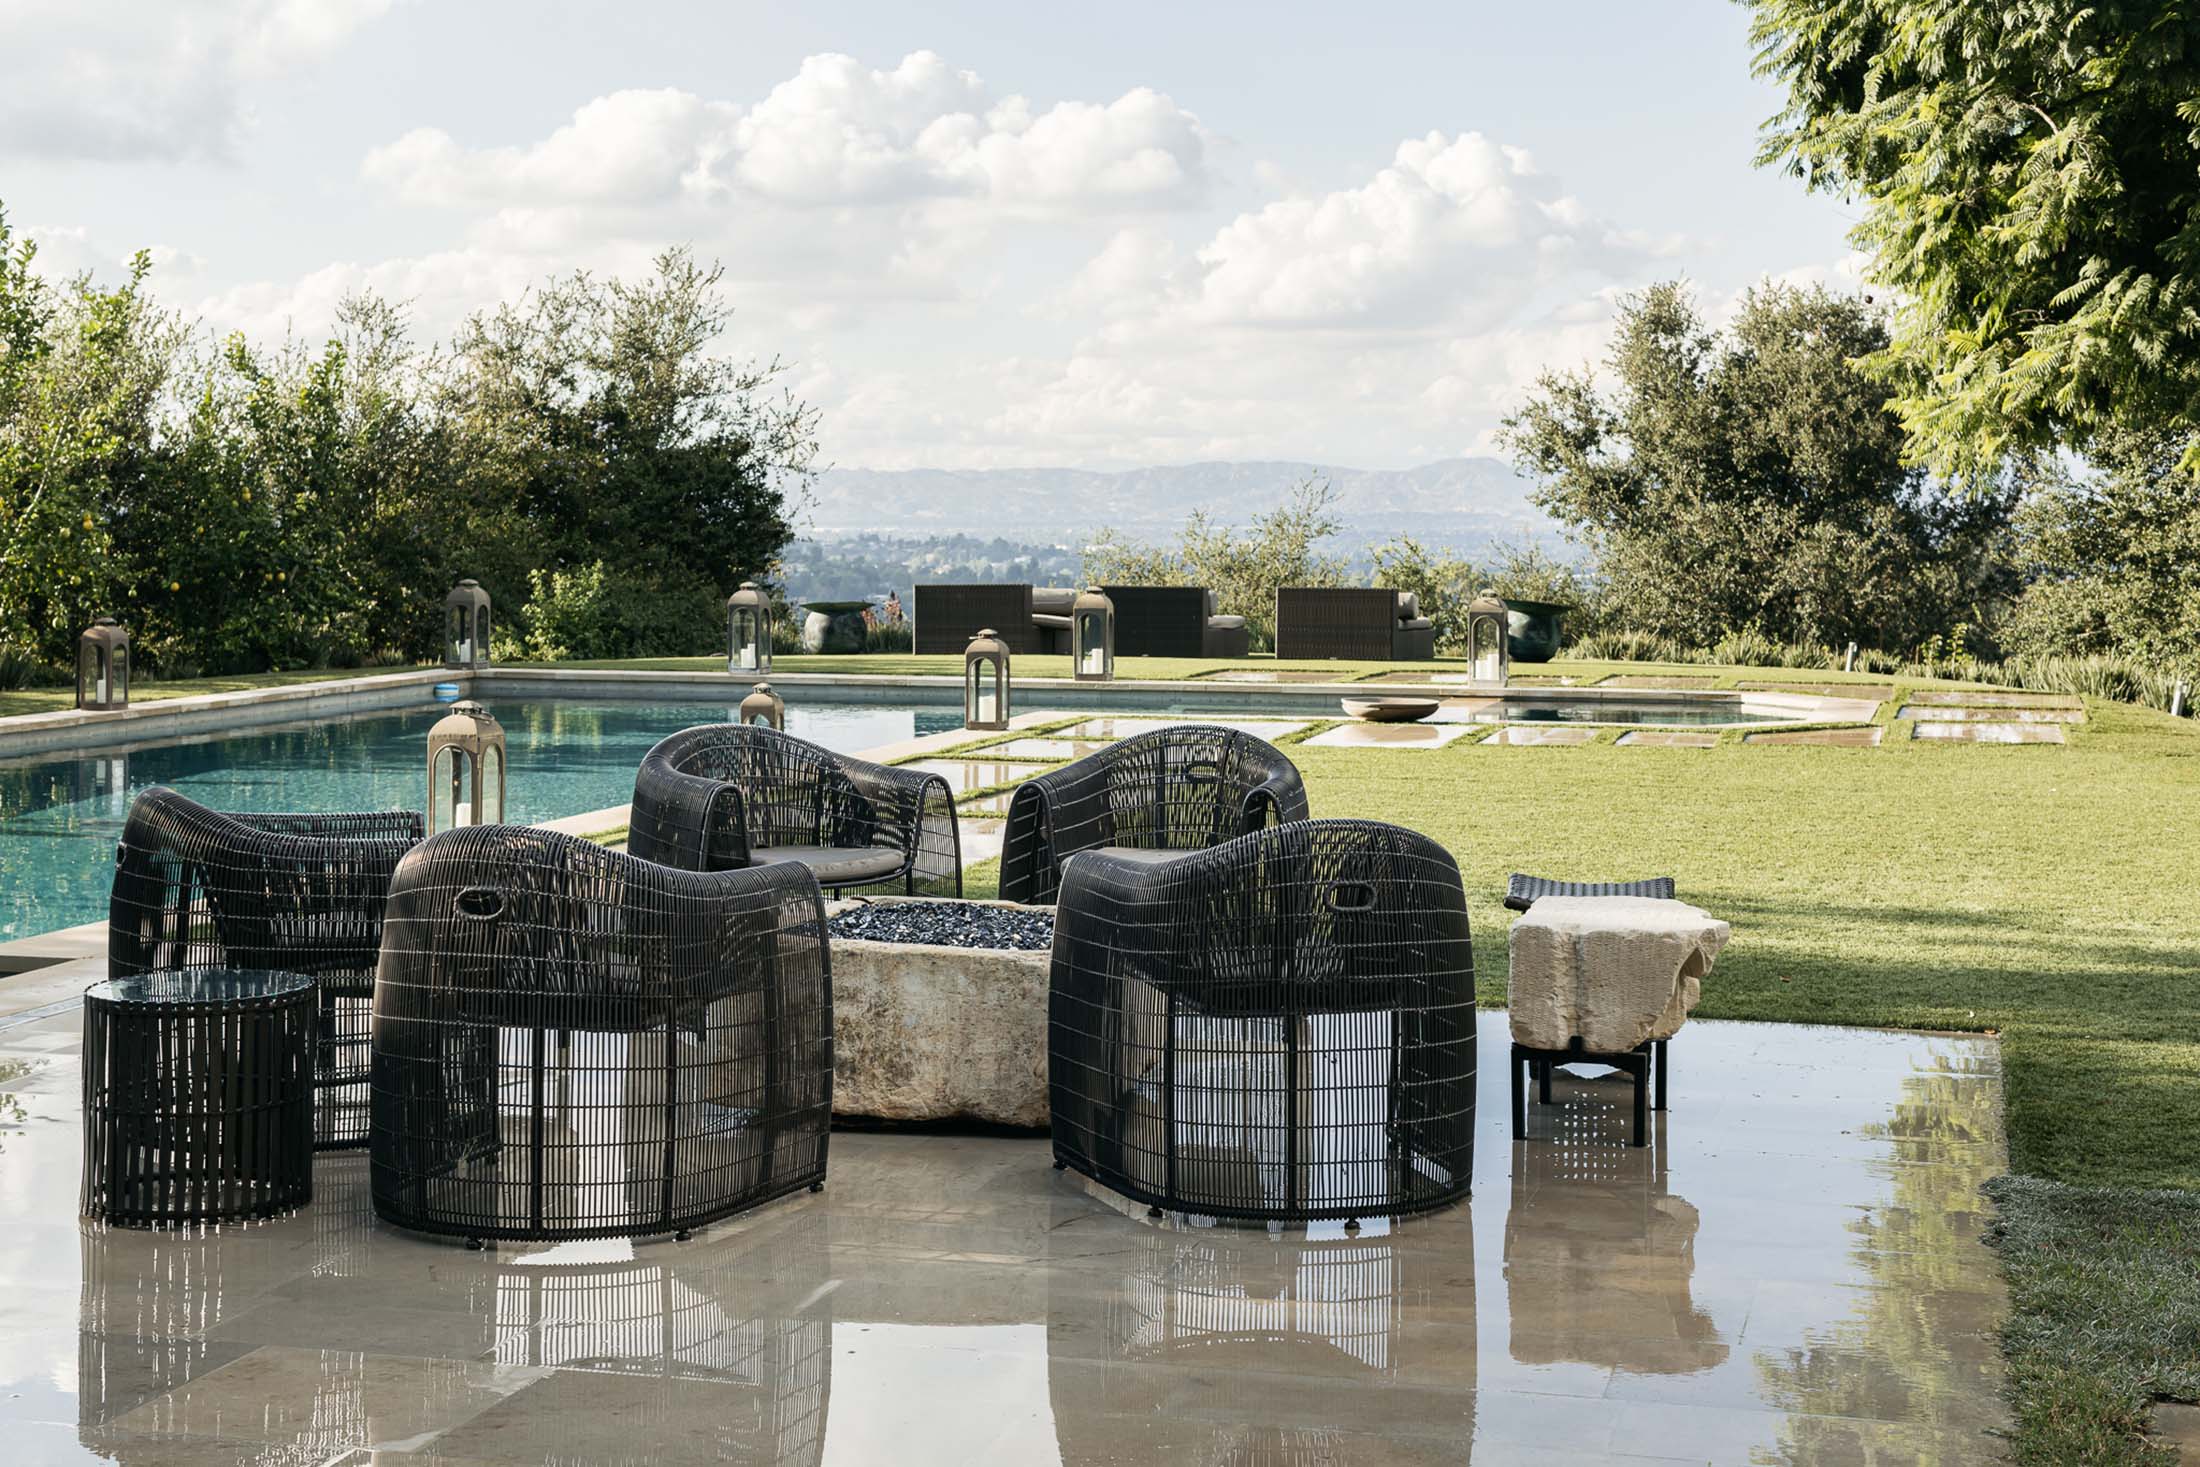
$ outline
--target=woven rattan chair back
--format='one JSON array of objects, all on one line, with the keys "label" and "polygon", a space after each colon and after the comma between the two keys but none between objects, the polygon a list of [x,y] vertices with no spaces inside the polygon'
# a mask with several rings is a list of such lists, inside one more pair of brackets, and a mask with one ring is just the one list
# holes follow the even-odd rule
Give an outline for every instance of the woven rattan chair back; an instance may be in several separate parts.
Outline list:
[{"label": "woven rattan chair back", "polygon": [[367,1125],[367,1021],[389,884],[401,857],[422,839],[422,818],[410,811],[310,814],[223,813],[212,810],[164,786],[142,790],[133,803],[118,845],[110,901],[108,969],[111,977],[203,967],[277,970],[306,974],[318,982],[321,1026],[316,1047],[316,1146],[321,1150],[365,1144]]},{"label": "woven rattan chair back", "polygon": [[377,1215],[407,1228],[471,1237],[557,1238],[682,1232],[823,1179],[830,1114],[832,1049],[829,970],[820,889],[808,869],[792,862],[718,873],[676,870],[552,831],[488,825],[438,834],[407,856],[393,880],[375,994],[371,1184]]},{"label": "woven rattan chair back", "polygon": [[1019,785],[1012,794],[1005,825],[1000,884],[1002,899],[1030,903],[1053,902],[1068,858],[1082,851],[1112,846],[1151,850],[1201,850],[1269,825],[1304,819],[1308,809],[1303,782],[1291,761],[1273,745],[1240,730],[1187,723],[1143,733]]},{"label": "woven rattan chair back", "polygon": [[650,751],[637,772],[629,829],[629,852],[655,863],[693,871],[737,869],[750,865],[755,852],[775,847],[812,846],[899,850],[903,865],[880,880],[900,881],[908,892],[961,895],[959,833],[951,790],[940,776],[870,763],[760,725],[701,725],[667,737]]},{"label": "woven rattan chair back", "polygon": [[1050,984],[1050,1095],[1056,1160],[1136,1200],[1204,1215],[1274,1219],[1384,1215],[1436,1206],[1465,1194],[1471,1180],[1476,1048],[1472,956],[1458,867],[1440,845],[1402,828],[1362,821],[1305,821],[1277,826],[1160,864],[1090,851],[1069,864],[1059,899]]}]

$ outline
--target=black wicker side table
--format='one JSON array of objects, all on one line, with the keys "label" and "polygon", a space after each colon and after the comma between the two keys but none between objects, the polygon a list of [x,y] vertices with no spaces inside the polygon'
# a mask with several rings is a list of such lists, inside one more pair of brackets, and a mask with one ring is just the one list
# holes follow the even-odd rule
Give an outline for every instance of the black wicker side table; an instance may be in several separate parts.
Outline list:
[{"label": "black wicker side table", "polygon": [[294,1209],[312,1197],[314,1044],[319,1018],[315,980],[295,973],[191,967],[106,980],[85,991],[83,1052],[85,1148],[81,1212],[115,1225],[144,1227],[268,1217]]}]

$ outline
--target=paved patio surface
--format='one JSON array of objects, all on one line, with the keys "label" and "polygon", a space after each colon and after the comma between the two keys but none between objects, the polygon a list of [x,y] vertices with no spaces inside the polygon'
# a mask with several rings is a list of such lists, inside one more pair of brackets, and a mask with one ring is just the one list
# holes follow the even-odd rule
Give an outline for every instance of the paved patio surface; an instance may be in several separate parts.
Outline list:
[{"label": "paved patio surface", "polygon": [[1977,1185],[2004,1168],[1999,1057],[1992,1040],[1745,1024],[1693,1024],[1673,1043],[1674,1104],[1648,1150],[1625,1147],[1626,1091],[1613,1080],[1563,1080],[1523,1146],[1508,1141],[1504,1016],[1484,1015],[1475,1192],[1470,1202],[1422,1219],[1269,1231],[1146,1218],[1052,1169],[1043,1139],[864,1133],[835,1135],[828,1188],[676,1243],[505,1246],[482,1254],[396,1232],[372,1220],[363,1155],[324,1156],[311,1209],[275,1223],[186,1235],[113,1231],[78,1223],[77,1019],[65,1013],[0,1030],[0,1056],[40,1066],[14,1089],[27,1114],[0,1129],[0,1460],[12,1464],[828,1463],[833,1464],[1496,1464],[1993,1461],[2005,1418],[1993,1330],[2005,1307]]}]

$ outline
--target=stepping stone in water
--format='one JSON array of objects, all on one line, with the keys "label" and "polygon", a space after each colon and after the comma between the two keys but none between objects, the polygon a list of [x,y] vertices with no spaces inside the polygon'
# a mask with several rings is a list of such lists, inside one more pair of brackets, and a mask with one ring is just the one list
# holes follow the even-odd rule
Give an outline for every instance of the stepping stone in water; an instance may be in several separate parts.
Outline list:
[{"label": "stepping stone in water", "polygon": [[1746,734],[1743,741],[1749,744],[1777,744],[1861,747],[1878,746],[1885,732],[1881,726],[1809,730],[1771,731]]},{"label": "stepping stone in water", "polygon": [[2064,728],[2056,724],[1912,721],[1913,738],[2002,744],[2045,743],[2060,744],[2066,742]]},{"label": "stepping stone in water", "polygon": [[1556,745],[1567,746],[1585,744],[1595,738],[1598,730],[1589,727],[1558,725],[1513,725],[1502,728],[1490,737],[1479,742],[1486,744],[1528,745]]},{"label": "stepping stone in water", "polygon": [[1601,688],[1670,689],[1700,689],[1712,687],[1717,682],[1717,676],[1667,675],[1618,675],[1605,678],[1594,686]]},{"label": "stepping stone in water", "polygon": [[1717,744],[1720,735],[1706,731],[1662,729],[1637,729],[1624,734],[1617,742],[1624,746],[1711,748]]},{"label": "stepping stone in water", "polygon": [[1928,690],[1913,693],[1910,701],[1919,705],[1976,708],[1990,707],[2005,708],[2040,708],[2083,709],[2082,700],[2068,695],[2028,692],[2009,692],[1942,690]]},{"label": "stepping stone in water", "polygon": [[2029,707],[2009,708],[1987,708],[1932,706],[1921,707],[1913,704],[1906,704],[1897,711],[1897,718],[1921,721],[1954,722],[1974,721],[1979,722],[2071,724],[2085,721],[2083,710]]},{"label": "stepping stone in water", "polygon": [[918,761],[902,767],[943,776],[954,795],[998,785],[1015,782],[1050,769],[1048,765],[1012,762],[989,758],[956,759],[942,758]]},{"label": "stepping stone in water", "polygon": [[1443,746],[1465,735],[1471,726],[1464,724],[1393,723],[1349,723],[1304,741],[1309,746],[1340,748],[1366,748],[1370,747],[1427,749]]}]

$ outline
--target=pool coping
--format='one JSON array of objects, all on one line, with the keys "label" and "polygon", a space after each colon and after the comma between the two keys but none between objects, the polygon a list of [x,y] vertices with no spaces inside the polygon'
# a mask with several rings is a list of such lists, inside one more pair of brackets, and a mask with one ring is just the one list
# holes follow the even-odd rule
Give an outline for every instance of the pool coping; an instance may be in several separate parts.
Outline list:
[{"label": "pool coping", "polygon": [[[467,670],[427,669],[151,701],[112,711],[62,710],[0,718],[0,761],[60,752],[79,753],[200,734],[221,735],[278,723],[414,707],[439,684],[456,684],[462,696],[661,698],[718,702],[754,679],[726,673],[520,667]],[[1776,714],[1777,720],[1699,724],[1695,727],[1773,727],[1778,722],[1870,722],[1880,701],[1740,690],[1529,687],[1430,682],[1384,684],[1380,696],[1432,696],[1441,699],[1497,699],[1529,705],[1559,703],[1734,705],[1739,711]],[[1039,678],[1017,680],[1016,691],[1029,703],[1064,694],[1086,704],[1138,708],[1158,698],[1194,698],[1218,710],[1269,711],[1279,702],[1370,697],[1368,685],[1349,683],[1216,684],[1205,680],[1122,679],[1103,682]],[[925,703],[951,707],[960,701],[961,679],[933,674],[789,673],[766,676],[783,690],[832,689],[847,703],[904,701],[917,694]]]}]

